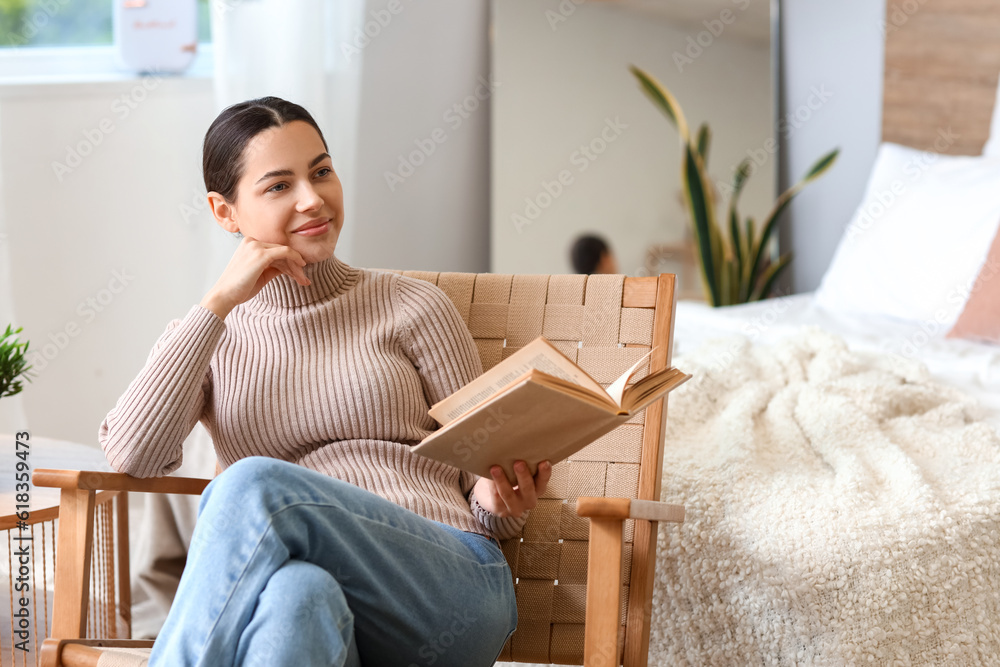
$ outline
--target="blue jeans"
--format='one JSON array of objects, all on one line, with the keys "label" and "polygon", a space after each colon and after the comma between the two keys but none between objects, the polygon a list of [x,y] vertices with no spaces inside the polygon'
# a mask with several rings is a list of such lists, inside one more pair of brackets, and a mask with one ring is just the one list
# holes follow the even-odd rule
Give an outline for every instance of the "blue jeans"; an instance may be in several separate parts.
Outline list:
[{"label": "blue jeans", "polygon": [[469,667],[493,665],[503,645],[517,625],[517,613],[511,572],[496,540],[429,520],[373,493],[299,465],[257,455],[239,460],[214,479],[203,493],[189,555],[173,605],[151,653],[149,667],[311,666],[384,667]]}]

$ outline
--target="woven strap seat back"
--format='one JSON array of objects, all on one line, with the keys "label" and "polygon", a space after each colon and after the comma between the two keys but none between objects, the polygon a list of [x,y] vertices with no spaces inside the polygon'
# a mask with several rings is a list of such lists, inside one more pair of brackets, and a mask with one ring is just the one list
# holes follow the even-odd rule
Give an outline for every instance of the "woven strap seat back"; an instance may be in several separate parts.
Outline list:
[{"label": "woven strap seat back", "polygon": [[[514,575],[518,612],[518,628],[502,649],[501,661],[583,665],[583,656],[589,523],[575,514],[575,498],[582,496],[658,499],[664,411],[657,402],[626,423],[553,467],[551,480],[518,537],[502,541],[502,549]],[[544,336],[602,385],[607,386],[648,351],[653,341],[657,278],[626,278],[621,275],[518,275],[392,271],[436,284],[451,298],[475,339],[485,371],[539,336]],[[644,574],[652,570],[656,539],[645,522],[638,540],[633,520],[625,521],[619,661],[625,644],[626,618],[647,626],[627,629],[648,635],[648,615],[641,602],[629,612],[630,580],[637,563]],[[656,331],[667,331],[667,352],[653,368],[663,367],[669,359],[669,325]],[[652,462],[643,473],[645,493],[640,494],[640,469],[643,461]],[[669,308],[655,316],[668,319],[672,316],[672,291]]]}]

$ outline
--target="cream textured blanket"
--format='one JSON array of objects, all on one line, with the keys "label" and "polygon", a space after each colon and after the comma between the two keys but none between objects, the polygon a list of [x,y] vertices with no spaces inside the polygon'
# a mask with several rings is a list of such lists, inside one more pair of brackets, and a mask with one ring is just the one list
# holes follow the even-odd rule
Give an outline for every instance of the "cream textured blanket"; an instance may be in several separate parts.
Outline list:
[{"label": "cream textured blanket", "polygon": [[686,505],[686,523],[660,526],[649,665],[983,665],[1000,663],[1000,438],[993,427],[978,420],[979,408],[960,392],[931,381],[923,367],[899,358],[876,357],[850,351],[840,338],[809,328],[773,347],[753,345],[743,337],[712,341],[675,364],[695,377],[669,397],[662,500]]}]

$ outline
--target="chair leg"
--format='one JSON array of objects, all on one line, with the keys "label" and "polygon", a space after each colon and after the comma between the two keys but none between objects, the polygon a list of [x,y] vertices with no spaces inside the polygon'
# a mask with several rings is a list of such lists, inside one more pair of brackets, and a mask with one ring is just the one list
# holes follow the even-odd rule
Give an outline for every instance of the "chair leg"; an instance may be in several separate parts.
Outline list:
[{"label": "chair leg", "polygon": [[61,492],[57,541],[55,584],[57,595],[54,601],[52,636],[59,639],[69,639],[82,638],[86,632],[86,627],[96,491],[64,488]]},{"label": "chair leg", "polygon": [[121,491],[116,499],[116,522],[118,553],[118,597],[119,601],[118,610],[125,623],[125,633],[123,639],[131,639],[132,634],[130,574],[129,539],[129,499],[127,491]]},{"label": "chair leg", "polygon": [[621,518],[602,518],[591,516],[588,556],[587,594],[585,623],[584,664],[588,667],[617,667],[619,654],[620,607],[623,522]]}]

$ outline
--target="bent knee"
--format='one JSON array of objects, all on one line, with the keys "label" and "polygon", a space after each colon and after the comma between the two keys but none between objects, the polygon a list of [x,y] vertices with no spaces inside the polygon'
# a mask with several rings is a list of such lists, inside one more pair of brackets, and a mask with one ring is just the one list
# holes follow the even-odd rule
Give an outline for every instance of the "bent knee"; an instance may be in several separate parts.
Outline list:
[{"label": "bent knee", "polygon": [[232,496],[244,501],[252,497],[255,490],[273,486],[277,480],[288,472],[287,467],[296,465],[273,457],[259,456],[249,456],[241,459],[232,464],[211,480],[202,495],[199,509],[199,513],[211,498],[224,502]]},{"label": "bent knee", "polygon": [[353,618],[340,584],[331,573],[317,565],[303,560],[291,559],[275,571],[271,576],[261,596],[277,596],[284,599],[294,598],[294,609],[316,610],[327,609],[335,619],[347,616]]}]

